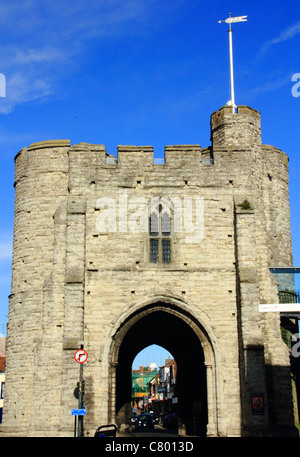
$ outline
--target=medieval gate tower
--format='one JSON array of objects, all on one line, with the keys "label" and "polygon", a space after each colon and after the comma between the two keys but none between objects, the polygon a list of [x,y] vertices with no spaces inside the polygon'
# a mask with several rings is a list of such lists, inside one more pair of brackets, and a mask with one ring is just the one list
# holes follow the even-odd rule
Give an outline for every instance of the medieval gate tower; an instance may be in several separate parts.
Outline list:
[{"label": "medieval gate tower", "polygon": [[[69,139],[39,142],[22,149],[15,157],[15,214],[12,283],[9,308],[6,381],[2,434],[24,436],[72,436],[74,424],[70,409],[79,407],[74,392],[79,376],[79,366],[74,359],[74,352],[83,345],[89,356],[82,369],[85,382],[85,400],[84,436],[92,436],[99,425],[115,422],[124,431],[128,425],[131,391],[131,365],[138,352],[150,344],[162,345],[174,356],[178,367],[178,403],[181,433],[190,434],[197,403],[197,434],[211,436],[293,436],[293,412],[288,349],[281,338],[279,313],[259,313],[259,303],[278,303],[277,284],[268,267],[293,265],[290,227],[288,158],[284,152],[272,146],[261,144],[261,114],[247,106],[239,106],[235,115],[230,106],[224,106],[211,115],[211,146],[202,148],[198,145],[165,146],[165,163],[155,164],[152,146],[119,146],[117,158],[108,155],[103,145],[82,143],[71,146]],[[253,414],[251,399],[254,394],[264,399],[261,414]]]}]

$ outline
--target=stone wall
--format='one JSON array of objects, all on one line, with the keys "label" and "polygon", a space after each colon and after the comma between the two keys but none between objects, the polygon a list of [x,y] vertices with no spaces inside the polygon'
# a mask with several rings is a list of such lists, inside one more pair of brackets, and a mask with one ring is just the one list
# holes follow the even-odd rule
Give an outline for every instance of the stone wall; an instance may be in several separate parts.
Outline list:
[{"label": "stone wall", "polygon": [[[287,266],[292,264],[288,184],[288,160],[286,154],[272,146],[260,145],[260,113],[242,105],[235,117],[227,106],[212,114],[212,146],[203,148],[199,145],[165,146],[165,164],[154,164],[152,146],[119,146],[117,158],[108,157],[104,146],[82,143],[71,146],[68,140],[36,143],[16,155],[16,189],[12,292],[10,298],[7,355],[7,378],[2,433],[29,436],[73,436],[72,408],[78,408],[74,393],[80,370],[73,357],[82,342],[89,355],[83,371],[86,383],[86,403],[85,434],[91,436],[98,426],[116,418],[114,407],[116,337],[125,320],[142,313],[147,304],[164,303],[169,313],[174,304],[198,323],[200,337],[204,350],[208,376],[209,434],[227,436],[254,434],[268,435],[283,428],[290,434],[293,420],[290,390],[288,353],[281,339],[279,315],[258,313],[259,303],[274,303],[277,299],[277,286],[268,270],[269,266]],[[149,264],[149,242],[148,225],[142,230],[144,210],[149,209],[153,198],[164,198],[173,203],[171,214],[174,222],[176,210],[181,229],[172,228],[171,241],[172,262],[168,264]],[[250,396],[254,393],[263,393],[266,402],[265,415],[252,416]],[[182,341],[182,351],[190,350],[187,342]],[[101,230],[101,224],[110,222],[108,230]],[[286,394],[282,402],[282,388]]]}]

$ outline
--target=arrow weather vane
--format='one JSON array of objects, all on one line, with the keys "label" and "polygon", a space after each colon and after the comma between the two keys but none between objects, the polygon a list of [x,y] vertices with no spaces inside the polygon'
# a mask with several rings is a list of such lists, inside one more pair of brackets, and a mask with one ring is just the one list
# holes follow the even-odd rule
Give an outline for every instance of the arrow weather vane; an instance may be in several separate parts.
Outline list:
[{"label": "arrow weather vane", "polygon": [[234,85],[233,66],[233,62],[232,41],[232,29],[231,24],[237,22],[243,22],[247,21],[247,16],[231,17],[231,13],[229,13],[229,18],[226,19],[222,21],[222,20],[218,21],[218,23],[220,23],[225,22],[229,24],[229,44],[230,64],[231,88],[231,96],[232,112],[235,113],[235,108],[236,108],[235,104]]}]

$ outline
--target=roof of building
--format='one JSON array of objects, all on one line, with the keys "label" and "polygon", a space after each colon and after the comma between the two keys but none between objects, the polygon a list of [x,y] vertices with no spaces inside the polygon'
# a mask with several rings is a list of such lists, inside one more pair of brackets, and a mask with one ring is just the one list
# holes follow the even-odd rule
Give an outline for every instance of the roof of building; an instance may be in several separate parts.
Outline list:
[{"label": "roof of building", "polygon": [[5,371],[5,365],[6,357],[0,357],[0,373],[4,373]]}]

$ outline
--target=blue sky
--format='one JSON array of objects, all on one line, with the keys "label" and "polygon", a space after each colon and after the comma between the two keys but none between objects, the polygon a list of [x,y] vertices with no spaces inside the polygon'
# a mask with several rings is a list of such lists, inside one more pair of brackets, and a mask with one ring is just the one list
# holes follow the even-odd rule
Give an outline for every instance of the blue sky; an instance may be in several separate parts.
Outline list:
[{"label": "blue sky", "polygon": [[157,345],[151,345],[146,348],[139,353],[134,359],[132,367],[134,370],[139,369],[140,366],[147,367],[153,362],[157,364],[157,368],[159,369],[159,367],[165,365],[165,361],[170,357],[173,358],[172,354],[161,347]]},{"label": "blue sky", "polygon": [[147,0],[18,0],[0,1],[0,71],[6,79],[6,96],[0,98],[1,223],[0,230],[0,331],[5,333],[10,287],[14,200],[14,157],[21,148],[37,141],[52,139],[70,139],[72,144],[83,142],[104,144],[110,154],[116,154],[118,144],[154,145],[155,157],[163,157],[164,145],[193,143],[210,146],[210,114],[230,100],[227,24],[218,24],[218,20],[227,18],[230,11],[233,16],[248,15],[248,22],[233,24],[233,43],[236,103],[248,105],[260,111],[262,116],[262,140],[285,151],[290,159],[290,187],[291,215],[295,266],[300,266],[300,222],[298,202],[300,167],[299,98],[292,95],[292,76],[300,72],[300,6],[298,1],[266,1]]}]

